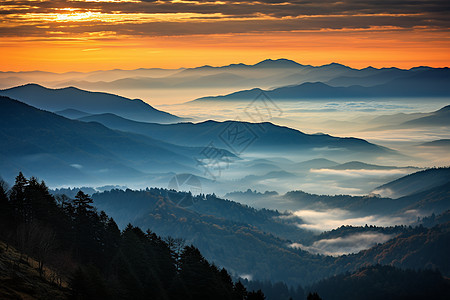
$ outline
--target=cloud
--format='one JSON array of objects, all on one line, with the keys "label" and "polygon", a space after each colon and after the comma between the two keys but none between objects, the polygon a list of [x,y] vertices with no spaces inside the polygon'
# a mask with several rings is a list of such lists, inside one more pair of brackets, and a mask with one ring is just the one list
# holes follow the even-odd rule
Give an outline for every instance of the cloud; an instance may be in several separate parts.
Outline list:
[{"label": "cloud", "polygon": [[299,243],[293,243],[288,246],[295,248],[299,248],[306,251],[316,254],[320,254],[336,256],[345,254],[356,253],[369,248],[379,243],[383,243],[389,240],[396,235],[389,235],[376,232],[369,233],[361,233],[350,235],[343,237],[339,237],[332,239],[323,239],[316,241],[310,246],[306,246]]},{"label": "cloud", "polygon": [[348,169],[342,170],[328,169],[324,168],[322,169],[311,169],[310,171],[311,173],[327,175],[347,176],[350,177],[368,177],[366,176],[380,177],[394,175],[407,175],[415,171],[411,169],[389,169],[385,170],[355,169]]},{"label": "cloud", "polygon": [[298,210],[292,213],[303,220],[304,224],[298,224],[298,227],[309,230],[317,231],[321,232],[337,228],[344,225],[363,226],[367,224],[369,225],[382,226],[382,227],[406,224],[409,224],[417,220],[417,216],[421,213],[417,211],[412,211],[407,214],[400,216],[384,216],[376,215],[356,216],[347,210],[339,209],[330,209],[321,211],[313,210]]},{"label": "cloud", "polygon": [[0,20],[4,25],[0,31],[0,36],[44,36],[51,32],[61,31],[67,34],[96,32],[103,31],[119,34],[145,36],[189,35],[196,34],[215,34],[312,30],[334,29],[383,28],[398,30],[417,28],[429,28],[447,31],[450,26],[448,15],[450,8],[448,2],[443,0],[431,1],[420,0],[415,2],[405,1],[325,1],[315,2],[293,1],[190,1],[71,1],[56,0],[58,1],[4,1],[0,10]]},{"label": "cloud", "polygon": [[241,278],[246,279],[250,281],[252,280],[253,276],[250,274],[242,274],[238,276]]}]

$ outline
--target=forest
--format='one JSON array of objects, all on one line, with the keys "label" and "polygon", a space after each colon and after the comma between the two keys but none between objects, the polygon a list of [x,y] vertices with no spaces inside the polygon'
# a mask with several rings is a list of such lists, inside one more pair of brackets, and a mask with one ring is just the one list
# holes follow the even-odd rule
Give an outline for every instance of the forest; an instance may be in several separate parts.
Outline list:
[{"label": "forest", "polygon": [[[0,189],[0,206],[1,238],[9,245],[16,247],[21,253],[21,259],[8,267],[17,269],[31,257],[38,262],[38,271],[42,277],[49,278],[55,286],[66,287],[67,297],[71,299],[252,299],[265,299],[261,291],[247,291],[240,281],[234,282],[226,270],[208,262],[196,247],[189,245],[184,245],[182,240],[168,237],[162,238],[149,230],[145,232],[130,224],[121,232],[114,220],[106,215],[103,211],[99,212],[92,206],[93,200],[81,191],[72,199],[65,197],[56,198],[50,194],[47,186],[35,178],[26,179],[21,172],[17,177],[14,185],[8,190],[3,182]],[[48,298],[45,294],[37,298]]]}]

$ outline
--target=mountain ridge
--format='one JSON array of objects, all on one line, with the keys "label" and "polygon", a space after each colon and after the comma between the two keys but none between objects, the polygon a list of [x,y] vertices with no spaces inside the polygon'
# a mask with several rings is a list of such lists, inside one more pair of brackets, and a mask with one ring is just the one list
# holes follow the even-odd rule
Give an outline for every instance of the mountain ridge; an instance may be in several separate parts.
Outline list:
[{"label": "mountain ridge", "polygon": [[177,122],[182,120],[181,118],[156,109],[143,101],[138,99],[131,99],[112,94],[100,92],[92,92],[73,87],[69,87],[57,89],[52,89],[36,84],[28,84],[8,89],[0,90],[0,95],[7,96],[38,108],[50,111],[59,111],[67,109],[74,109],[88,113],[110,112],[134,119],[141,120],[151,120],[155,122]]}]

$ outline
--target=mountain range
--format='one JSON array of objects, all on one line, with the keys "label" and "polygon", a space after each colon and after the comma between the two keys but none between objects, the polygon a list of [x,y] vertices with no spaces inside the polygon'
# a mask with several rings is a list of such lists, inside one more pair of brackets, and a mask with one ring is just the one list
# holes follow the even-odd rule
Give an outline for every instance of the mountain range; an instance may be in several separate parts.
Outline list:
[{"label": "mountain range", "polygon": [[[112,130],[98,123],[89,123],[68,119],[50,112],[38,109],[18,101],[5,97],[0,97],[0,123],[2,176],[10,181],[14,173],[20,170],[30,174],[34,174],[54,184],[59,184],[63,182],[88,182],[92,180],[101,182],[100,178],[106,177],[110,180],[131,180],[139,178],[145,181],[145,174],[151,172],[156,173],[162,170],[181,171],[194,171],[196,162],[191,158],[202,150],[194,147],[178,146],[144,136]],[[235,156],[223,149],[224,156],[233,157]]]},{"label": "mountain range", "polygon": [[[335,157],[375,157],[385,155],[398,155],[395,151],[355,138],[341,138],[323,134],[308,135],[297,130],[268,123],[253,123],[234,121],[220,122],[210,121],[194,123],[160,124],[133,121],[111,114],[90,115],[79,120],[72,120],[28,105],[2,96],[0,103],[1,108],[2,162],[2,176],[10,181],[19,169],[28,174],[34,174],[48,181],[52,186],[63,181],[77,183],[92,181],[102,185],[100,178],[106,176],[119,184],[133,181],[144,182],[149,180],[148,174],[169,173],[174,172],[201,175],[203,170],[197,161],[213,159],[213,153],[220,154],[215,161],[229,164],[245,153],[283,153],[287,155],[300,151],[303,155],[332,152]],[[58,173],[64,169],[64,177]],[[279,177],[281,173],[268,176]],[[73,110],[69,113],[80,113]]]},{"label": "mountain range", "polygon": [[450,71],[447,67],[443,69],[429,69],[413,73],[406,77],[396,78],[386,83],[370,86],[362,86],[358,85],[346,86],[334,86],[321,82],[307,82],[296,85],[286,86],[268,90],[263,90],[259,88],[235,92],[227,95],[211,97],[204,97],[194,100],[195,102],[200,101],[250,101],[256,99],[262,92],[270,99],[274,101],[285,100],[291,101],[313,99],[343,99],[364,98],[368,99],[379,98],[426,97],[448,97],[450,94],[450,89],[448,84],[450,80]]},{"label": "mountain range", "polygon": [[[323,98],[341,99],[346,98],[413,97],[446,97],[450,94],[448,89],[449,75],[448,68],[417,67],[409,69],[367,67],[362,69],[355,69],[336,63],[319,66],[304,65],[288,59],[268,59],[252,65],[238,64],[217,67],[205,66],[195,68],[161,69],[111,70],[85,73],[73,72],[61,74],[45,72],[0,72],[0,87],[11,87],[32,82],[55,88],[74,86],[78,88],[99,91],[111,91],[124,95],[134,95],[147,100],[156,99],[159,103],[168,99],[172,102],[185,102],[191,99],[214,100],[254,100],[254,95],[264,90],[274,100],[318,99]],[[212,95],[227,95],[217,98],[208,96]]]}]

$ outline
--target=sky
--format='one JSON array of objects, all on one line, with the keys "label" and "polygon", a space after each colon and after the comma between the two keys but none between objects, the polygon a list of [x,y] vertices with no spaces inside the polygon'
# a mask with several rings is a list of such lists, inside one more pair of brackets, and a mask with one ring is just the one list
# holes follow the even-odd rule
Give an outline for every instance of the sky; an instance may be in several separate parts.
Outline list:
[{"label": "sky", "polygon": [[89,0],[51,0],[0,0],[0,71],[46,70],[56,72],[79,71],[90,71],[104,69],[130,69],[156,67],[165,68],[193,67],[206,64],[216,66],[237,63],[253,64],[265,59],[288,58],[304,64],[319,65],[336,62],[357,68],[370,66],[407,68],[423,65],[442,67],[450,65],[450,2],[446,0],[397,0],[377,1],[373,0],[277,1],[211,1]]}]

